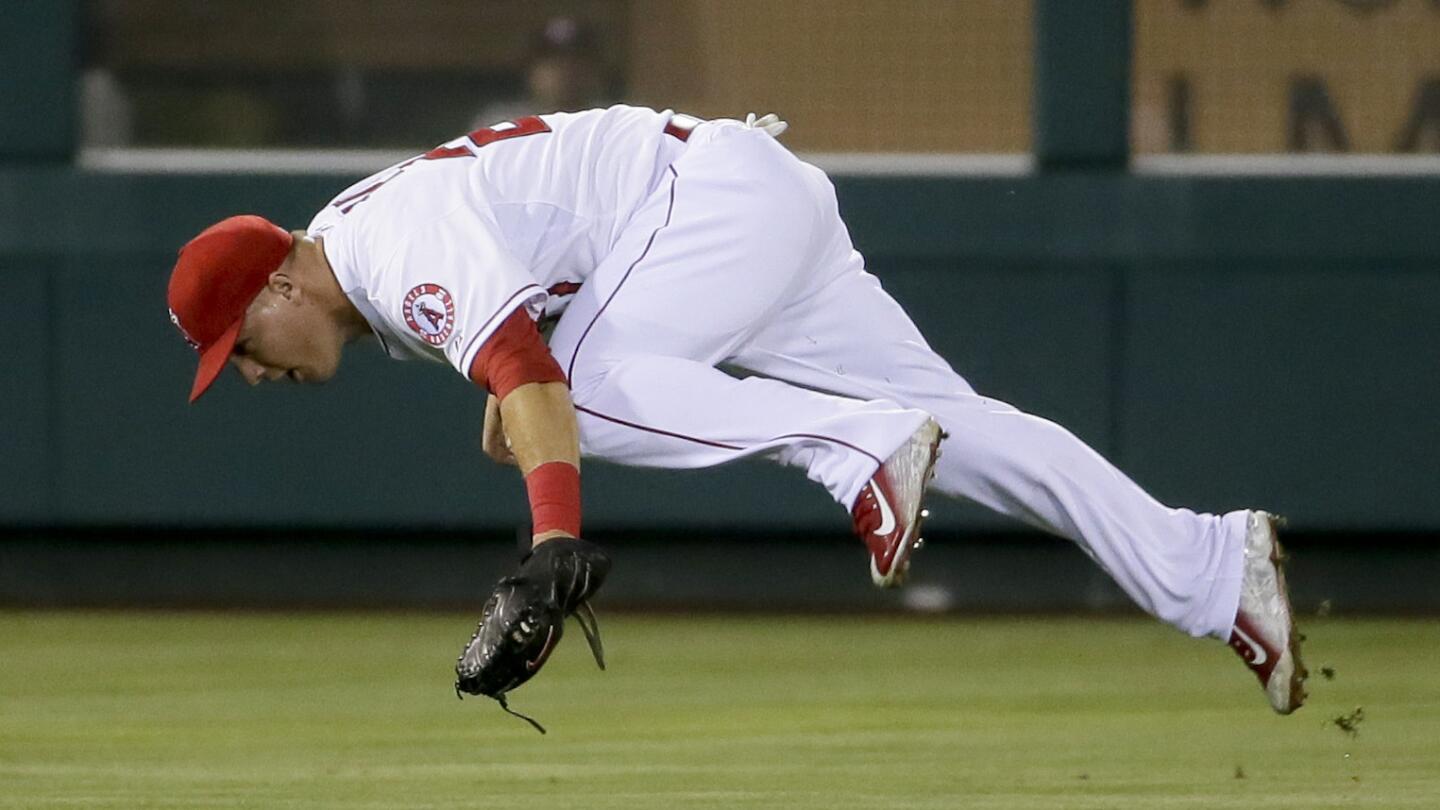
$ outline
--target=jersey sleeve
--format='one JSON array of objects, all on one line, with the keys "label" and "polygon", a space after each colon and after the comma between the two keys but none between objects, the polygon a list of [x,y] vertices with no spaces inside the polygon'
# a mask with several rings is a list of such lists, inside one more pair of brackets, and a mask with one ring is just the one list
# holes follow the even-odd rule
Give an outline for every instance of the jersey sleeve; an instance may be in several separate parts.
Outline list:
[{"label": "jersey sleeve", "polygon": [[385,302],[388,313],[405,335],[441,352],[454,368],[467,378],[480,348],[511,314],[523,308],[531,319],[540,316],[547,295],[527,269],[511,255],[497,235],[498,229],[482,212],[462,206],[434,222],[410,232],[385,263],[386,289],[393,300]]},{"label": "jersey sleeve", "polygon": [[528,383],[557,383],[568,384],[568,380],[546,345],[534,321],[527,313],[517,310],[506,317],[502,325],[483,343],[469,369],[469,377],[476,384],[502,399],[516,388]]}]

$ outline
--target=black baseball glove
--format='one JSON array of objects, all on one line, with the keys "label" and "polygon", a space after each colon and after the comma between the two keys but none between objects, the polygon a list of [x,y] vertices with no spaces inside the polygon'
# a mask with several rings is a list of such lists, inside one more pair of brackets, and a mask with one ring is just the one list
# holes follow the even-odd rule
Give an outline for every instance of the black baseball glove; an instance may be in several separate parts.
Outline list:
[{"label": "black baseball glove", "polygon": [[587,600],[598,590],[610,568],[609,557],[595,544],[581,539],[557,538],[536,545],[521,562],[517,571],[501,580],[484,606],[482,620],[456,663],[456,692],[490,696],[506,711],[528,721],[543,734],[545,730],[536,721],[509,708],[505,694],[526,682],[540,669],[562,637],[565,617],[574,616],[585,634],[598,666],[604,670],[603,649],[594,615]]}]

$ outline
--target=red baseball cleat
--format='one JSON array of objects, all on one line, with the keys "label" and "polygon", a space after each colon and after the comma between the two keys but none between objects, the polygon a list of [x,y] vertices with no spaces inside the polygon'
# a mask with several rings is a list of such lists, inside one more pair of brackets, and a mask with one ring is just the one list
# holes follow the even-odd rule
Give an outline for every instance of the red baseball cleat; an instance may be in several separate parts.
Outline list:
[{"label": "red baseball cleat", "polygon": [[886,460],[862,489],[852,509],[855,532],[869,548],[872,580],[880,588],[899,586],[908,570],[910,554],[924,542],[919,535],[922,520],[929,514],[921,506],[925,486],[934,475],[934,467],[939,455],[938,447],[944,435],[935,419],[927,419],[905,444]]},{"label": "red baseball cleat", "polygon": [[1244,552],[1244,570],[1239,607],[1228,643],[1258,678],[1273,709],[1280,714],[1289,714],[1301,706],[1307,697],[1304,687],[1308,674],[1301,660],[1300,645],[1301,637],[1296,631],[1281,562],[1283,558],[1276,531],[1283,519],[1262,511],[1255,511],[1249,517]]}]

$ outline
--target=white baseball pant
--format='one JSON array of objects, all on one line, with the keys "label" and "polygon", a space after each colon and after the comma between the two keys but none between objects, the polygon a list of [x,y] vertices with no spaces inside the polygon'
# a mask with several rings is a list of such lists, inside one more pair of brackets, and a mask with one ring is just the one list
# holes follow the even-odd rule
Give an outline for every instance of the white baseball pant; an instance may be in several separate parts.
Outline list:
[{"label": "white baseball pant", "polygon": [[[839,216],[833,187],[822,171],[800,161],[768,135],[726,121],[698,126],[684,151],[564,312],[551,339],[551,350],[571,380],[584,454],[627,465],[698,469],[758,454],[801,468],[847,509],[878,466],[932,414],[948,434],[931,491],[964,498],[1076,542],[1146,611],[1192,635],[1228,637],[1238,603],[1246,512],[1212,515],[1165,507],[1062,427],[976,393],[925,341],[906,314],[865,269]],[[716,367],[723,364],[758,374],[740,379]]]}]

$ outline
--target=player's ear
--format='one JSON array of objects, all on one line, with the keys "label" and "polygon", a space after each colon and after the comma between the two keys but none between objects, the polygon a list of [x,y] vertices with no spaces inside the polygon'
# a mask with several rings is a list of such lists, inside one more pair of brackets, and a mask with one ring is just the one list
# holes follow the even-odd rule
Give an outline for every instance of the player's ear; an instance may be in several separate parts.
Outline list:
[{"label": "player's ear", "polygon": [[278,296],[290,301],[295,295],[295,283],[284,264],[278,269],[272,272],[267,279],[266,289]]}]

